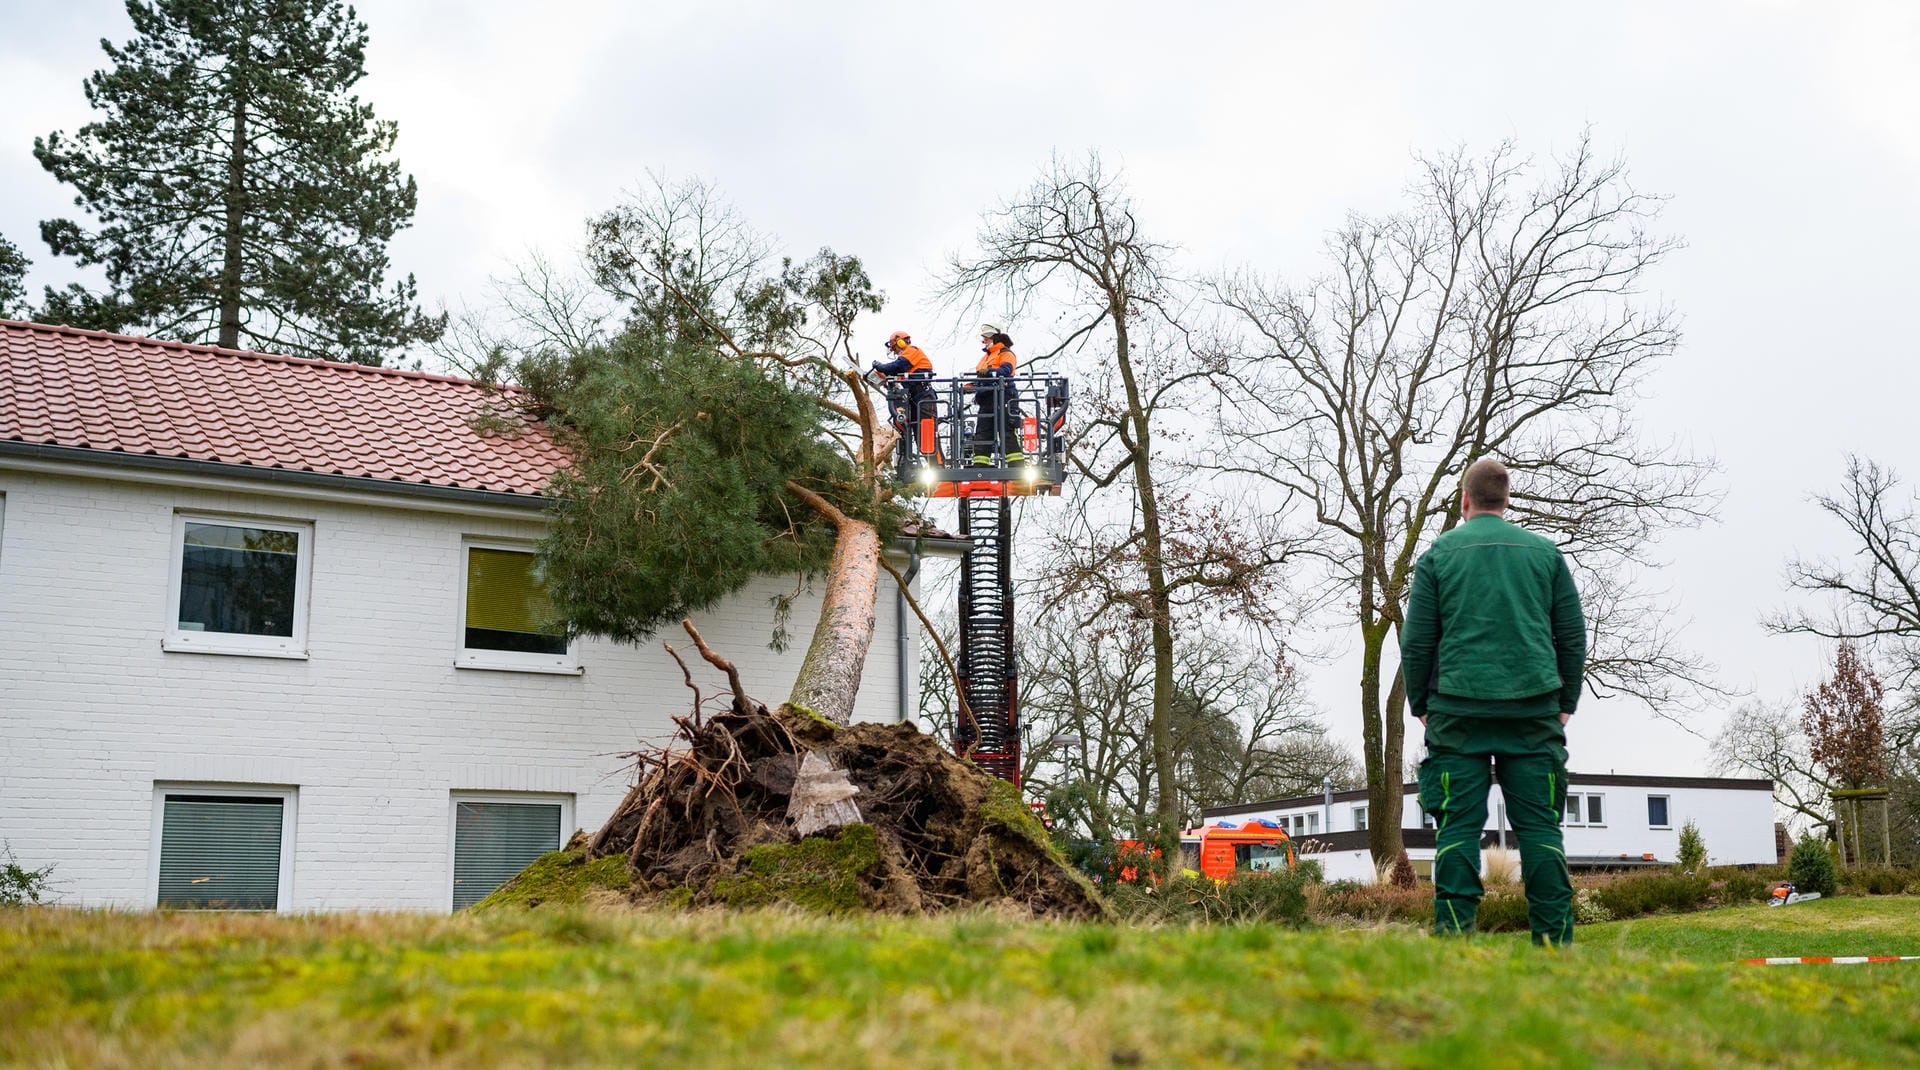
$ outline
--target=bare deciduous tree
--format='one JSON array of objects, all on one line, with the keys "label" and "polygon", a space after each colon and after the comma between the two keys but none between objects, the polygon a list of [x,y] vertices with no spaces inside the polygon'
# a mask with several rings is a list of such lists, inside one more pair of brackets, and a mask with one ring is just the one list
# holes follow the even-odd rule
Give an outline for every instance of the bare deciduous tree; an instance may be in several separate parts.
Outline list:
[{"label": "bare deciduous tree", "polygon": [[[1678,342],[1671,314],[1639,299],[1641,277],[1678,245],[1649,232],[1660,202],[1632,188],[1621,163],[1598,160],[1585,136],[1566,158],[1542,168],[1504,146],[1480,160],[1455,152],[1424,160],[1407,211],[1384,217],[1352,217],[1329,241],[1330,272],[1306,285],[1290,286],[1243,272],[1216,281],[1214,295],[1244,330],[1244,345],[1221,353],[1222,429],[1230,443],[1217,469],[1270,483],[1305,503],[1330,545],[1328,575],[1360,630],[1362,664],[1358,695],[1370,805],[1377,815],[1400,812],[1405,692],[1389,657],[1419,551],[1460,520],[1457,485],[1466,467],[1479,457],[1499,457],[1514,473],[1511,519],[1557,539],[1572,557],[1594,609],[1589,685],[1665,703],[1692,688],[1711,688],[1704,665],[1675,644],[1655,601],[1633,589],[1630,576],[1660,529],[1697,522],[1711,513],[1710,464],[1640,435],[1630,413],[1638,385]],[[1380,821],[1369,832],[1375,860],[1391,861],[1402,848],[1398,823]]]},{"label": "bare deciduous tree", "polygon": [[[1151,752],[1150,717],[1154,670],[1150,627],[1137,620],[1109,628],[1083,629],[1072,614],[1046,615],[1027,630],[1022,683],[1022,717],[1032,733],[1025,777],[1035,793],[1049,799],[1059,818],[1101,840],[1148,834],[1158,824],[1158,783]],[[1197,822],[1203,808],[1317,791],[1326,779],[1345,787],[1357,774],[1355,759],[1328,737],[1316,711],[1308,704],[1291,669],[1226,636],[1196,633],[1179,637],[1171,720],[1177,779],[1177,807],[1184,822]]]},{"label": "bare deciduous tree", "polygon": [[[1788,563],[1788,581],[1795,589],[1832,598],[1831,616],[1808,611],[1784,611],[1773,615],[1767,623],[1774,631],[1804,633],[1837,640],[1872,643],[1891,664],[1895,686],[1910,693],[1920,678],[1920,522],[1914,494],[1902,492],[1898,474],[1870,460],[1849,454],[1846,460],[1845,486],[1839,493],[1816,495],[1815,505],[1846,528],[1852,547],[1848,558],[1795,558]],[[1895,746],[1912,746],[1914,738],[1894,739]]]}]

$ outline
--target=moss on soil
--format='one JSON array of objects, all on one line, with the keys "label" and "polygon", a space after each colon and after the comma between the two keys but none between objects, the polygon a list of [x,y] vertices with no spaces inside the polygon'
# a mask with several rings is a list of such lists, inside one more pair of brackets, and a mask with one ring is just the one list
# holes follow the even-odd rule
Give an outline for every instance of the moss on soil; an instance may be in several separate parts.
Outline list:
[{"label": "moss on soil", "polygon": [[793,843],[765,844],[745,852],[741,873],[715,881],[712,891],[713,900],[736,908],[785,903],[821,913],[845,913],[861,909],[861,883],[880,864],[880,852],[876,833],[870,824],[858,823],[844,826],[835,837],[810,836]]},{"label": "moss on soil", "polygon": [[575,905],[582,902],[590,890],[626,892],[633,881],[624,856],[612,855],[588,862],[584,848],[549,852],[537,859],[523,871],[470,909],[480,911],[504,907],[536,907],[544,905]]},{"label": "moss on soil", "polygon": [[994,779],[980,808],[980,813],[984,821],[997,825],[1031,842],[1063,865],[1067,863],[1043,825],[1010,782]]}]

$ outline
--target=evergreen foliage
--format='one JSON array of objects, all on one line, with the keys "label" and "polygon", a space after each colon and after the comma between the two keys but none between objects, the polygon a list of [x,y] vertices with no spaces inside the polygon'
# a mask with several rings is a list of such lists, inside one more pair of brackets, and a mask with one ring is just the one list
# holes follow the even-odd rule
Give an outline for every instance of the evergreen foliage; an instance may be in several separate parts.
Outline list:
[{"label": "evergreen foliage", "polygon": [[1801,892],[1817,892],[1825,896],[1834,895],[1837,889],[1837,873],[1833,857],[1825,843],[1810,836],[1802,836],[1794,846],[1788,860],[1788,880]]},{"label": "evergreen foliage", "polygon": [[521,378],[533,396],[535,411],[548,417],[576,458],[576,466],[554,479],[550,530],[542,548],[554,605],[575,630],[638,642],[661,626],[712,604],[759,575],[814,572],[825,566],[833,549],[833,529],[785,488],[789,479],[815,490],[854,516],[879,521],[870,499],[852,492],[853,468],[823,430],[824,407],[762,363],[722,354],[702,339],[671,338],[636,328],[591,352],[526,361]]},{"label": "evergreen foliage", "polygon": [[25,297],[24,275],[31,262],[18,247],[4,237],[0,235],[0,318],[26,318],[28,314]]},{"label": "evergreen foliage", "polygon": [[108,289],[48,288],[42,319],[107,330],[139,329],[167,338],[374,364],[402,346],[438,337],[446,320],[420,311],[412,275],[386,288],[387,243],[414,215],[417,188],[391,155],[398,129],[351,92],[365,73],[366,26],[339,0],[128,0],[135,37],[124,45],[102,42],[112,66],[91,75],[84,89],[97,117],[71,137],[58,131],[35,141],[34,154],[44,168],[76,190],[75,203],[97,222],[92,229],[68,218],[42,221],[41,235],[55,254],[104,269]]},{"label": "evergreen foliage", "polygon": [[1692,819],[1688,819],[1683,825],[1679,834],[1677,860],[1681,871],[1692,873],[1698,872],[1705,867],[1707,860],[1707,849],[1697,825]]}]

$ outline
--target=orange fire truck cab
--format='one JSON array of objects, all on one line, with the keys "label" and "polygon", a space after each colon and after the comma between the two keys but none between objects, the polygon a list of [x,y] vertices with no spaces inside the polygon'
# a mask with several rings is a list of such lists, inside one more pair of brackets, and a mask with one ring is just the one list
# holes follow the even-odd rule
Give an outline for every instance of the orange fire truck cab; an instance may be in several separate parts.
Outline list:
[{"label": "orange fire truck cab", "polygon": [[1277,823],[1261,818],[1242,823],[1221,822],[1201,828],[1198,840],[1198,868],[1203,875],[1218,881],[1228,880],[1236,869],[1268,870],[1293,869],[1296,860],[1294,846],[1289,836]]}]

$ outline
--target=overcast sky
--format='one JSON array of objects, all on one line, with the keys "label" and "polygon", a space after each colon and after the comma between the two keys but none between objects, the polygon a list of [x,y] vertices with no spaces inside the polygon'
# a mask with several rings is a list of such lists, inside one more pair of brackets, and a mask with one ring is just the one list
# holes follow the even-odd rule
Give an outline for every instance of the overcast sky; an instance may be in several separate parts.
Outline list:
[{"label": "overcast sky", "polygon": [[[1322,239],[1347,211],[1391,209],[1410,177],[1412,153],[1510,139],[1535,156],[1561,151],[1590,123],[1602,150],[1624,154],[1637,187],[1672,197],[1663,224],[1689,246],[1657,270],[1650,285],[1685,318],[1684,347],[1648,385],[1644,425],[1718,457],[1726,496],[1720,524],[1664,540],[1662,580],[1692,622],[1685,635],[1733,688],[1785,699],[1816,681],[1828,654],[1817,641],[1766,636],[1757,620],[1785,601],[1781,564],[1790,553],[1847,549],[1806,496],[1838,485],[1845,451],[1858,451],[1920,478],[1920,447],[1913,430],[1920,352],[1909,323],[1920,275],[1920,5],[1893,3],[1005,4],[775,3],[360,2],[372,36],[363,95],[400,127],[399,158],[419,182],[419,214],[390,250],[430,304],[484,301],[487,279],[535,247],[563,257],[577,245],[582,221],[653,171],[714,181],[751,221],[802,256],[823,245],[863,256],[891,303],[862,341],[871,353],[890,329],[911,329],[944,370],[973,355],[934,328],[924,301],[933,269],[971,236],[981,210],[1027,182],[1052,152],[1096,149],[1123,167],[1145,222],[1196,270],[1245,263],[1298,276],[1314,268]],[[37,261],[30,283],[67,281],[38,240],[37,221],[69,212],[69,196],[31,158],[33,137],[88,121],[81,80],[102,63],[98,39],[128,37],[123,7],[107,0],[6,0],[0,44],[0,230]],[[1701,768],[1705,744],[1620,702],[1585,705],[1571,737],[1575,770],[1681,774]],[[1351,658],[1309,667],[1313,693],[1343,736],[1357,740]],[[1720,713],[1694,720],[1710,736]]]}]

